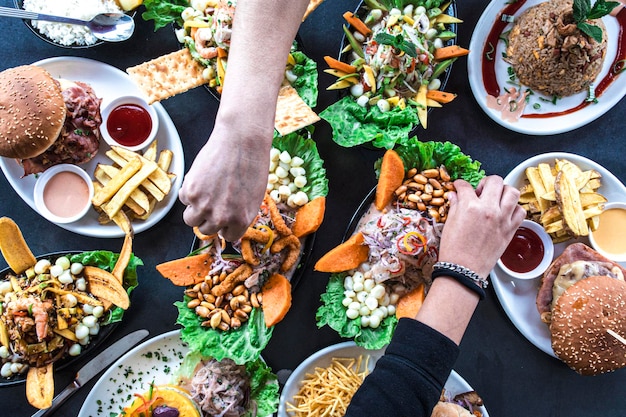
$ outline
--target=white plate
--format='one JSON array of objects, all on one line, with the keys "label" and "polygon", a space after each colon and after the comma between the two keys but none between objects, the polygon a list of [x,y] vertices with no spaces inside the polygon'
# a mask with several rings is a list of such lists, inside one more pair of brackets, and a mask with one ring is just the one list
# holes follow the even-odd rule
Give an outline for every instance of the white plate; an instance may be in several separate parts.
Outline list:
[{"label": "white plate", "polygon": [[[288,417],[286,410],[286,402],[293,402],[293,396],[296,395],[306,374],[313,373],[316,367],[328,367],[331,363],[333,357],[339,357],[344,358],[348,357],[371,356],[367,367],[370,371],[374,369],[375,362],[384,354],[384,349],[374,350],[368,350],[356,345],[356,343],[349,341],[329,346],[315,353],[309,357],[295,369],[286,382],[281,394],[278,412],[278,417]],[[453,370],[450,375],[444,386],[446,390],[449,394],[454,395],[474,390],[460,375]],[[484,405],[479,408],[484,417],[489,417]]]},{"label": "white plate", "polygon": [[117,415],[128,405],[132,402],[134,393],[142,393],[148,390],[150,383],[157,385],[174,383],[172,375],[179,367],[188,349],[180,339],[180,330],[175,330],[149,339],[128,352],[107,369],[91,390],[79,412],[78,417],[89,417]]},{"label": "white plate", "polygon": [[[486,102],[487,92],[483,79],[482,65],[485,55],[487,39],[497,18],[499,19],[503,9],[512,3],[510,0],[493,0],[484,11],[476,26],[472,36],[469,49],[473,52],[468,55],[468,73],[471,89],[477,101],[485,113],[496,122],[509,129],[520,133],[536,135],[545,135],[561,133],[575,129],[591,122],[605,113],[621,100],[626,93],[626,77],[619,75],[598,99],[598,103],[589,105],[572,113],[543,118],[522,118],[515,122],[511,122],[502,120],[500,113],[487,107]],[[602,18],[606,27],[609,38],[606,55],[603,67],[597,79],[598,82],[606,76],[617,54],[618,45],[615,40],[619,38],[619,32],[623,29],[616,18],[611,16],[606,16]],[[541,108],[537,110],[533,109],[532,102],[526,106],[524,114],[537,113],[560,113],[574,108],[584,101],[587,96],[586,91],[575,95],[558,100],[557,105],[541,102]],[[498,41],[495,49],[491,55],[495,60],[495,69],[497,81],[501,91],[507,86],[508,75],[507,69],[511,66],[502,60],[502,54],[506,49],[503,41]],[[545,0],[527,0],[515,14],[517,16],[529,7],[543,2]],[[512,28],[512,23],[506,26],[505,32]],[[538,97],[537,93],[532,97]]]},{"label": "white plate", "polygon": [[[75,57],[57,57],[38,61],[33,64],[47,70],[54,77],[86,82],[92,86],[98,97],[102,98],[102,108],[117,97],[130,94],[137,95],[143,94],[126,73],[112,66],[93,60]],[[181,140],[171,119],[160,103],[153,104],[159,116],[159,130],[157,136],[159,150],[170,149],[174,154],[170,169],[176,176],[169,194],[159,203],[150,217],[145,221],[137,220],[133,222],[134,232],[139,233],[153,226],[167,214],[176,201],[182,183],[184,172],[184,156]],[[23,168],[13,159],[0,157],[0,166],[7,179],[19,196],[32,208],[37,211],[34,201],[33,191],[36,180],[35,174],[22,178]],[[63,228],[85,236],[106,238],[123,237],[123,231],[113,223],[102,225],[98,223],[96,210],[92,210],[78,222],[57,225]],[[112,164],[105,152],[111,148],[102,138],[98,154],[88,163],[80,165],[92,176],[97,163]]]},{"label": "white plate", "polygon": [[[556,357],[552,349],[550,333],[547,325],[541,321],[539,313],[536,307],[536,296],[541,281],[541,277],[530,280],[517,280],[506,274],[497,265],[491,272],[492,283],[497,296],[509,318],[521,333],[533,344],[547,354]],[[517,166],[504,179],[505,183],[518,188],[524,184],[525,175],[524,170],[530,166],[536,166],[542,162],[554,164],[555,159],[567,159],[579,166],[583,170],[594,169],[602,175],[602,185],[598,191],[610,201],[626,201],[626,187],[610,172],[596,162],[575,154],[555,152],[538,155],[528,159]],[[575,242],[582,242],[589,245],[588,237],[555,244],[554,251],[554,257],[559,256],[568,245]],[[621,264],[626,266],[626,262]]]}]

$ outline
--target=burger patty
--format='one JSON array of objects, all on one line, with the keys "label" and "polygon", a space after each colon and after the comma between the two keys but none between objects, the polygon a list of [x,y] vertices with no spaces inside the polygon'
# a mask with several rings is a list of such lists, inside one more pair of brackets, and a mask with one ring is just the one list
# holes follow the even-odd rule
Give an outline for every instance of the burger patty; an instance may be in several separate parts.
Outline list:
[{"label": "burger patty", "polygon": [[49,167],[62,163],[81,164],[89,161],[95,156],[99,148],[101,135],[99,129],[102,122],[100,110],[101,99],[97,97],[91,86],[82,82],[76,82],[67,88],[63,89],[62,93],[67,109],[67,114],[63,128],[59,137],[54,144],[43,153],[33,158],[21,160],[24,170],[24,176],[45,171]]}]

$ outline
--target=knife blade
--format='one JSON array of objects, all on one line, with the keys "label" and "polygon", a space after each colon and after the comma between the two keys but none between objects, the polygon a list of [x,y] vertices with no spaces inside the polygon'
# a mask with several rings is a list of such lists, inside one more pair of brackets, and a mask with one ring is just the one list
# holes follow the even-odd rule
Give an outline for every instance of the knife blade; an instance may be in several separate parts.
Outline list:
[{"label": "knife blade", "polygon": [[147,337],[150,332],[145,329],[141,329],[129,334],[123,337],[108,347],[79,369],[73,382],[69,385],[53,399],[51,407],[40,410],[30,417],[43,417],[49,415],[73,394],[85,384],[138,343]]}]

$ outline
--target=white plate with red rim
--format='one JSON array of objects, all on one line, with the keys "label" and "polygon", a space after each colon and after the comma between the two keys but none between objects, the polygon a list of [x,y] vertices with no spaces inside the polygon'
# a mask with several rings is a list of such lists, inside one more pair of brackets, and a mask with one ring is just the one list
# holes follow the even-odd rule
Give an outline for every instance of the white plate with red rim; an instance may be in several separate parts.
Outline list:
[{"label": "white plate with red rim", "polygon": [[[584,92],[557,100],[555,105],[538,100],[539,93],[535,92],[531,101],[527,104],[521,119],[516,121],[503,120],[501,113],[487,106],[487,95],[494,90],[494,81],[499,88],[500,94],[504,93],[504,88],[510,88],[508,68],[511,66],[503,60],[502,55],[505,51],[506,47],[503,41],[497,40],[500,34],[511,29],[512,23],[499,22],[502,13],[518,16],[529,7],[542,3],[546,0],[493,0],[485,9],[476,26],[471,39],[469,48],[472,52],[468,56],[468,73],[471,89],[478,103],[485,113],[497,123],[513,131],[533,135],[548,135],[567,132],[588,124],[608,111],[621,100],[626,93],[626,75],[615,75],[613,81],[602,94],[597,94],[598,102],[574,111],[587,97],[588,93]],[[615,62],[622,60],[626,57],[626,36],[624,32],[626,24],[626,10],[622,9],[618,18],[608,15],[602,18],[609,38],[605,59],[602,69],[595,82],[596,86],[606,79]],[[495,73],[495,81],[488,74],[492,69]],[[532,108],[534,103],[541,104],[539,109]],[[624,61],[617,65],[623,70]],[[620,58],[617,51],[621,49]]]},{"label": "white plate with red rim", "polygon": [[[491,272],[491,281],[497,296],[508,317],[519,331],[535,346],[549,355],[556,357],[551,346],[551,338],[548,326],[541,321],[539,313],[536,307],[536,297],[541,281],[541,276],[533,279],[519,280],[508,275],[496,265]],[[535,156],[524,161],[517,166],[505,177],[504,182],[519,189],[525,182],[525,168],[532,166],[536,166],[540,163],[549,163],[552,167],[556,159],[565,159],[574,163],[583,170],[594,169],[600,173],[602,184],[598,191],[610,201],[626,201],[626,187],[618,178],[605,168],[592,160],[578,155],[569,153],[554,152]],[[585,237],[554,244],[554,258],[558,257],[568,245],[577,242],[581,242],[590,246],[589,239]],[[626,262],[621,264],[626,267]]]},{"label": "white plate with red rim", "polygon": [[[53,77],[85,82],[92,86],[97,96],[102,98],[101,109],[115,98],[126,95],[144,95],[141,91],[125,72],[107,64],[90,59],[75,57],[55,57],[36,62],[32,64],[46,69]],[[181,140],[174,124],[161,103],[154,103],[159,119],[159,130],[157,134],[158,150],[170,149],[174,154],[169,171],[176,175],[171,190],[164,200],[158,203],[154,211],[146,221],[138,220],[133,221],[134,232],[139,233],[148,229],[160,221],[169,211],[177,200],[179,190],[182,184],[184,172],[184,156]],[[30,207],[37,211],[34,200],[33,192],[36,179],[35,174],[22,178],[23,172],[21,165],[11,158],[0,157],[0,168],[15,191]],[[85,216],[75,222],[57,225],[67,230],[86,236],[105,238],[123,237],[123,231],[113,222],[103,225],[98,222],[98,213],[92,209]],[[104,139],[101,139],[100,148],[97,155],[89,162],[80,166],[92,176],[97,163],[113,164],[105,154],[110,148]]]}]

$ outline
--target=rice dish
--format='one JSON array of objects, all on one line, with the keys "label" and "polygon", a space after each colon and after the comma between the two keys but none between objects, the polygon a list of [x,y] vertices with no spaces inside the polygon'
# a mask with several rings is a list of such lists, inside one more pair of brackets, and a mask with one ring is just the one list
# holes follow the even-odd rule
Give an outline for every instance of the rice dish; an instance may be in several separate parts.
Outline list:
[{"label": "rice dish", "polygon": [[[99,13],[118,12],[123,12],[114,0],[23,0],[23,8],[28,11],[46,14],[62,16],[85,20],[89,20]],[[32,26],[36,28],[40,33],[58,44],[66,46],[75,45],[94,45],[98,40],[86,26],[64,24],[51,22],[32,20]]]},{"label": "rice dish", "polygon": [[520,83],[538,92],[552,96],[564,97],[586,90],[598,75],[602,67],[606,51],[607,40],[606,29],[600,18],[587,22],[601,28],[603,35],[600,43],[582,33],[576,26],[573,16],[571,0],[551,0],[530,8],[517,17],[508,37],[508,44],[505,61],[511,64]]}]

